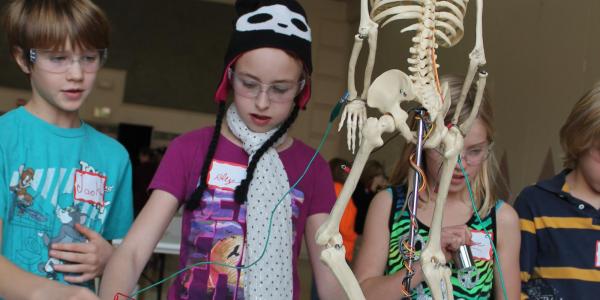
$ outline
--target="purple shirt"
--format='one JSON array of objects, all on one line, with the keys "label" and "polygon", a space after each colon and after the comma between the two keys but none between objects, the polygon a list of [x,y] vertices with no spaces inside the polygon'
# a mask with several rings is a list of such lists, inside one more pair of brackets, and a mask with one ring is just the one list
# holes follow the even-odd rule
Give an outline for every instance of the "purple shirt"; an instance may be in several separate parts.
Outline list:
[{"label": "purple shirt", "polygon": [[[239,205],[234,201],[232,188],[239,183],[239,177],[243,178],[248,161],[248,155],[244,150],[221,135],[209,174],[209,189],[204,193],[200,207],[192,212],[184,210],[182,221],[182,235],[180,255],[180,269],[205,261],[215,261],[232,265],[242,265],[246,226],[246,205]],[[214,127],[208,127],[185,134],[172,141],[150,186],[151,189],[158,189],[171,193],[183,204],[196,188]],[[297,270],[297,262],[307,218],[311,215],[319,213],[329,213],[335,201],[335,194],[329,166],[321,156],[317,156],[304,178],[290,193],[292,200],[292,219],[294,235],[293,256],[294,299],[299,299],[299,280]],[[244,278],[236,269],[213,265],[198,265],[178,275],[169,291],[169,299],[244,299]],[[298,140],[294,140],[291,146],[279,153],[291,185],[295,183],[314,154],[314,150]]]}]

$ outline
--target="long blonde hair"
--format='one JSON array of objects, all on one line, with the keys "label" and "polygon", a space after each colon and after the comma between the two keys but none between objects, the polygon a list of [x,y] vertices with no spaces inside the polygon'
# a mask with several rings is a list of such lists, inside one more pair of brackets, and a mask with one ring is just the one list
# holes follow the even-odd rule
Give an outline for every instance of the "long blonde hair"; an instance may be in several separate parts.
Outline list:
[{"label": "long blonde hair", "polygon": [[[475,198],[475,202],[479,212],[482,216],[487,215],[491,209],[496,203],[498,195],[502,192],[507,190],[507,186],[499,172],[498,164],[493,151],[491,149],[489,155],[482,167],[481,170],[475,178],[470,178],[471,184]],[[411,169],[409,161],[411,154],[415,152],[416,145],[412,144],[407,144],[404,149],[399,161],[397,163],[390,179],[391,185],[404,185],[408,184]],[[464,76],[452,75],[445,75],[440,78],[442,83],[447,83],[449,88],[449,92],[452,102],[449,110],[445,118],[445,124],[449,124],[456,109],[456,105],[458,101],[464,80]],[[482,121],[486,130],[487,139],[488,143],[492,144],[495,131],[493,123],[493,113],[487,90],[485,90],[484,94],[477,117]],[[473,108],[476,91],[474,84],[469,91],[459,117],[459,124],[463,122],[468,116]],[[427,162],[423,158],[423,167]]]}]

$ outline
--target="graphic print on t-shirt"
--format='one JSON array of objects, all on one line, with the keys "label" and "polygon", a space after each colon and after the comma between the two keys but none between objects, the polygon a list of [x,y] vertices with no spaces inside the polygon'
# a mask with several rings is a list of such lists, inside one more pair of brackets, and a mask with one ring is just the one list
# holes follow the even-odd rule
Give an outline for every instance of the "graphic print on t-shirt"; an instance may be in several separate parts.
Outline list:
[{"label": "graphic print on t-shirt", "polygon": [[[49,246],[54,243],[63,243],[84,242],[85,238],[74,228],[75,224],[80,224],[93,229],[103,222],[105,217],[104,208],[111,203],[104,201],[104,193],[112,189],[105,186],[107,178],[103,173],[97,172],[88,164],[82,161],[79,168],[42,168],[38,169],[24,165],[19,166],[17,170],[13,170],[9,183],[12,199],[8,204],[8,214],[6,226],[20,238],[6,241],[5,255],[11,257],[15,263],[27,271],[54,280],[60,279],[60,274],[54,270],[54,266],[63,262],[48,256]],[[91,195],[98,201],[75,201],[78,191],[83,200],[92,200]],[[78,179],[82,180],[79,188],[75,183]],[[91,176],[85,179],[79,175]],[[96,190],[91,190],[92,185]]]},{"label": "graphic print on t-shirt", "polygon": [[[216,262],[233,266],[239,266],[252,263],[244,260],[244,240],[246,228],[246,204],[238,205],[234,199],[233,189],[223,186],[223,188],[216,188],[206,191],[203,196],[201,207],[191,214],[190,229],[186,240],[187,256],[186,267],[203,262]],[[212,264],[201,264],[192,267],[179,277],[180,283],[179,298],[184,299],[244,299],[244,286],[243,271],[233,268]],[[300,213],[300,208],[304,201],[304,194],[298,190],[294,190],[290,193],[292,200],[292,218],[297,219]],[[240,165],[220,162],[220,167],[226,166],[233,167],[234,172],[225,168],[218,168],[221,174],[233,174]],[[270,212],[265,212],[265,217],[269,217]],[[293,234],[295,239],[296,231],[294,226]]]},{"label": "graphic print on t-shirt", "polygon": [[34,170],[31,168],[25,168],[25,166],[21,166],[18,173],[14,174],[18,176],[16,183],[11,184],[9,190],[14,193],[14,204],[17,215],[30,214],[32,218],[36,218],[40,221],[45,221],[45,217],[40,213],[36,212],[33,209],[29,210],[33,203],[33,198],[31,186],[34,178]]}]

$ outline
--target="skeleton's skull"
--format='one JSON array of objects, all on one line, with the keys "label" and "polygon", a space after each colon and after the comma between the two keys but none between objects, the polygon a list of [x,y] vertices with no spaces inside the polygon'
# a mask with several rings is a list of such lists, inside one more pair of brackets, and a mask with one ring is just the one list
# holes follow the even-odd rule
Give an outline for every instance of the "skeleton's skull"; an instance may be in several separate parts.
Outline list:
[{"label": "skeleton's skull", "polygon": [[296,36],[311,42],[311,35],[309,27],[303,15],[289,10],[286,6],[279,4],[268,6],[262,7],[255,11],[241,16],[236,23],[236,30],[240,31],[271,30],[281,34],[292,36]]}]

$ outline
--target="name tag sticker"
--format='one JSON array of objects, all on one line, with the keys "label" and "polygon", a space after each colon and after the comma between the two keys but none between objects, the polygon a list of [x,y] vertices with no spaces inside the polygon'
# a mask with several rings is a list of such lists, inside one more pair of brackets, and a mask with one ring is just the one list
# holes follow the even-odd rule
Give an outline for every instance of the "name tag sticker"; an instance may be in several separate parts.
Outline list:
[{"label": "name tag sticker", "polygon": [[86,202],[99,207],[104,207],[104,195],[106,188],[106,177],[95,173],[78,170],[77,169],[75,173],[74,184],[74,199],[80,201]]},{"label": "name tag sticker", "polygon": [[213,160],[211,164],[208,176],[208,186],[213,189],[217,188],[230,191],[234,191],[237,186],[239,185],[246,175],[246,167],[247,166],[230,162],[226,162],[217,160]]},{"label": "name tag sticker", "polygon": [[[488,238],[484,231],[471,230],[472,245],[470,246],[473,257],[480,260],[488,261],[493,258],[493,251],[491,242]],[[493,233],[490,233],[490,236],[493,240]]]},{"label": "name tag sticker", "polygon": [[597,241],[596,244],[596,248],[595,263],[595,267],[600,267],[600,241]]}]

